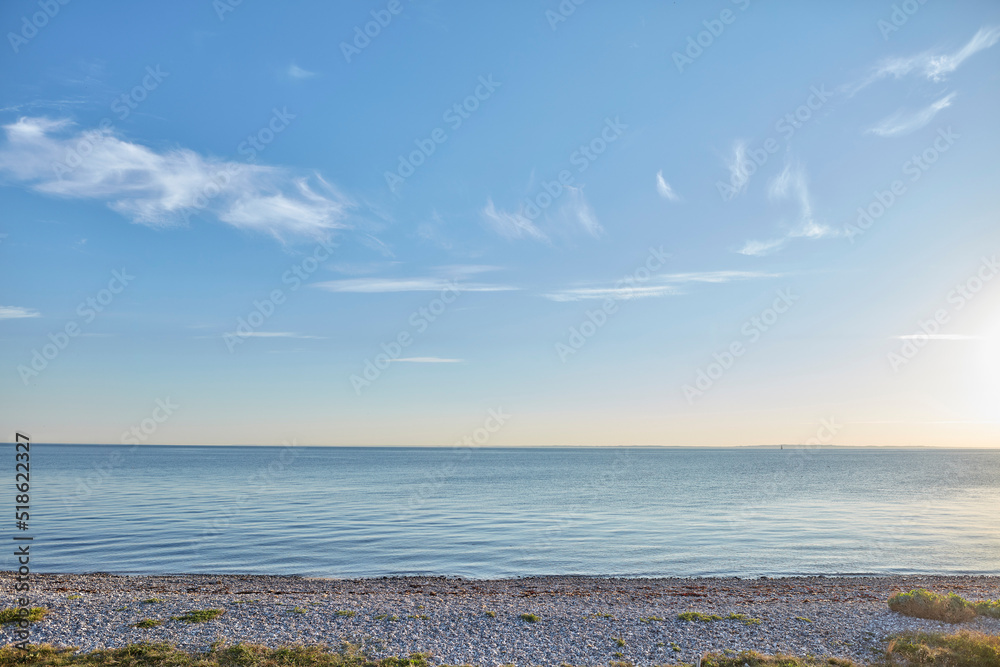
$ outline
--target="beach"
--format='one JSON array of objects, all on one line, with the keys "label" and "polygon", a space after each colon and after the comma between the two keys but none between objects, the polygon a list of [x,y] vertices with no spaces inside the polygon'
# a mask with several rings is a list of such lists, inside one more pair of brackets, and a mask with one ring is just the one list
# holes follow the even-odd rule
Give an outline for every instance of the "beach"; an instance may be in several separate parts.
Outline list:
[{"label": "beach", "polygon": [[[486,580],[433,577],[389,577],[365,579],[326,579],[280,576],[193,575],[123,576],[104,574],[41,574],[32,576],[31,605],[49,608],[49,613],[31,628],[31,643],[74,647],[87,651],[142,642],[167,642],[188,650],[205,650],[214,642],[247,642],[274,647],[293,644],[324,644],[335,648],[348,640],[376,657],[426,652],[434,664],[516,665],[603,664],[623,659],[638,665],[694,662],[703,652],[752,649],[762,652],[869,659],[890,634],[917,630],[951,632],[960,626],[902,616],[889,610],[885,600],[895,592],[917,588],[958,593],[971,601],[1000,598],[1000,576],[926,576],[741,578],[601,578],[560,576]],[[193,624],[173,619],[189,611],[223,609],[216,619]],[[4,607],[15,606],[14,573],[3,572],[0,579]],[[1000,620],[980,617],[959,627],[997,634]],[[719,616],[719,620],[680,620],[684,611]],[[144,619],[162,620],[164,624],[143,629],[134,626]],[[5,644],[12,641],[12,626],[4,627]]]}]

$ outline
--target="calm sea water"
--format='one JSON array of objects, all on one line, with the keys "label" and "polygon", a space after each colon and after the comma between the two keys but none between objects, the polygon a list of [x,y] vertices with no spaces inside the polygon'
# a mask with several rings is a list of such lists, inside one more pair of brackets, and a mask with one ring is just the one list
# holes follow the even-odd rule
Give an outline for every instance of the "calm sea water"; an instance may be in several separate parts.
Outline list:
[{"label": "calm sea water", "polygon": [[1000,573],[1000,451],[697,449],[559,449],[249,448],[34,445],[31,452],[33,564],[36,571],[142,573],[255,573],[347,577],[426,573],[481,578],[542,574],[694,576],[892,573]]}]

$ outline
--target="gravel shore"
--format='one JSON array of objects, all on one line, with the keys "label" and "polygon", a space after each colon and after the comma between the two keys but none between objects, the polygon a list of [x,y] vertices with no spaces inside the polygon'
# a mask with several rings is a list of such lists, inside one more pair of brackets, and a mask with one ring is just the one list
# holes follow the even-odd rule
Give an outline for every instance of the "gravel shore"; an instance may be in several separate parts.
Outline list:
[{"label": "gravel shore", "polygon": [[[257,643],[272,646],[321,643],[336,647],[343,640],[358,643],[377,657],[427,651],[435,663],[490,665],[605,665],[612,660],[627,660],[639,665],[693,662],[705,651],[741,650],[868,659],[888,634],[910,630],[954,631],[957,626],[900,616],[888,610],[886,599],[895,592],[915,588],[958,593],[970,600],[1000,598],[1000,577],[911,576],[851,577],[640,579],[561,577],[485,580],[415,577],[345,580],[263,576],[201,575],[134,576],[88,575],[33,575],[31,605],[47,607],[51,612],[32,628],[31,642],[78,647],[84,651],[145,641],[166,641],[186,649],[205,650],[213,641]],[[191,624],[171,619],[187,611],[212,608],[226,611],[213,621]],[[685,610],[719,615],[744,614],[760,623],[745,620],[683,621],[677,615]],[[3,607],[15,606],[13,572],[0,573]],[[1000,634],[1000,619],[979,618],[961,627]],[[164,620],[161,626],[138,630],[133,624],[147,618]],[[12,641],[12,627],[4,627],[4,642]],[[522,620],[521,614],[536,614],[537,622]]]}]

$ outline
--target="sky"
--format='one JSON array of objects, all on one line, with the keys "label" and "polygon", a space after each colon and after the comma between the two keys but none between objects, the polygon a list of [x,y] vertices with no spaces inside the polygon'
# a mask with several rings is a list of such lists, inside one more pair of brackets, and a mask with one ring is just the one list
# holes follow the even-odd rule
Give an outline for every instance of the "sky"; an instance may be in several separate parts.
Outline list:
[{"label": "sky", "polygon": [[28,433],[36,442],[452,446],[823,445],[987,447],[1000,445],[1000,160],[1000,4],[993,2],[606,2],[578,0],[488,3],[423,0],[270,3],[202,0],[152,4],[10,0],[0,13],[0,431]]}]

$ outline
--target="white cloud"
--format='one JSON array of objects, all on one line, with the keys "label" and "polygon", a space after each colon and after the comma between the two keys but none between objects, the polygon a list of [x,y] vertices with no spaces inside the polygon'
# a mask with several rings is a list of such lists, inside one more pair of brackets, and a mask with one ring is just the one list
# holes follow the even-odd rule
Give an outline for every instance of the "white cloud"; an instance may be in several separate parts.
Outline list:
[{"label": "white cloud", "polygon": [[920,111],[910,114],[906,114],[900,111],[886,118],[874,127],[869,129],[868,133],[874,134],[885,137],[904,135],[926,126],[938,112],[950,106],[952,101],[956,94],[954,92],[934,102]]},{"label": "white cloud", "polygon": [[566,289],[541,295],[547,299],[558,302],[571,302],[594,299],[601,299],[630,300],[639,298],[656,297],[679,293],[675,287],[667,285],[646,285],[648,286],[593,288],[580,288]]},{"label": "white cloud", "polygon": [[289,332],[275,332],[254,331],[247,333],[238,333],[234,335],[241,337],[280,338],[309,339],[323,339],[324,337],[310,335],[306,335]]},{"label": "white cloud", "polygon": [[391,360],[395,362],[416,363],[462,363],[466,360],[454,358],[426,357],[408,357],[406,358],[400,358]]},{"label": "white cloud", "polygon": [[985,340],[983,336],[959,334],[929,334],[920,333],[895,336],[891,338],[902,340],[941,340],[956,341],[979,340]]},{"label": "white cloud", "polygon": [[538,226],[533,218],[545,220],[549,227],[561,225],[561,229],[572,231],[581,230],[595,239],[604,235],[604,230],[581,187],[566,186],[563,192],[549,208],[538,210],[537,204],[529,203],[537,212],[530,218],[525,212],[525,204],[518,212],[513,213],[497,208],[492,199],[488,198],[486,205],[481,212],[483,218],[495,232],[507,239],[517,239],[528,238],[544,242],[550,242],[550,236]]},{"label": "white cloud", "polygon": [[596,215],[580,187],[566,186],[568,197],[560,208],[560,213],[564,221],[571,226],[576,224],[585,232],[594,238],[599,238],[604,234],[604,230],[597,219]]},{"label": "white cloud", "polygon": [[750,176],[746,168],[747,160],[746,143],[740,140],[736,140],[733,144],[731,157],[726,162],[727,167],[730,172],[730,184],[735,191],[733,197],[746,191]]},{"label": "white cloud", "polygon": [[657,191],[661,197],[670,201],[675,202],[679,201],[680,197],[675,193],[671,185],[663,178],[662,171],[658,171],[656,177],[656,183]]},{"label": "white cloud", "polygon": [[861,82],[847,87],[850,94],[854,94],[874,82],[888,76],[899,78],[913,73],[935,82],[940,82],[953,72],[967,59],[979,51],[992,47],[1000,38],[1000,27],[981,27],[970,41],[957,51],[950,54],[936,54],[930,51],[906,57],[898,57],[883,61]]},{"label": "white cloud", "polygon": [[[182,223],[192,215],[207,214],[238,228],[270,233],[280,237],[289,234],[315,236],[346,226],[345,218],[353,203],[318,175],[297,175],[284,168],[220,160],[204,156],[187,149],[155,149],[119,138],[113,131],[95,130],[72,132],[70,121],[39,118],[24,118],[4,126],[7,141],[0,149],[0,172],[38,192],[59,197],[105,201],[109,207],[137,223],[156,226]],[[68,156],[77,155],[83,145],[91,148],[77,160],[69,161]]]},{"label": "white cloud", "polygon": [[14,319],[39,317],[40,313],[34,310],[21,307],[7,306],[0,306],[0,320],[5,319]]},{"label": "white cloud", "polygon": [[724,271],[693,272],[655,275],[651,280],[657,284],[630,286],[620,286],[621,282],[612,287],[585,287],[565,289],[543,294],[543,297],[556,302],[571,302],[594,299],[604,299],[627,300],[682,294],[677,285],[688,283],[726,283],[738,280],[778,277],[780,274],[751,271]]},{"label": "white cloud", "polygon": [[487,203],[482,212],[483,217],[498,234],[508,239],[532,238],[545,241],[549,238],[535,226],[533,222],[520,213],[512,214],[502,210],[498,210],[491,198],[488,198]]},{"label": "white cloud", "polygon": [[363,278],[329,281],[312,284],[314,286],[331,292],[346,293],[379,293],[402,292],[439,292],[449,289],[456,289],[460,292],[489,292],[518,290],[518,288],[509,286],[479,283],[460,283],[442,278],[432,277],[420,277],[418,278]]},{"label": "white cloud", "polygon": [[763,256],[776,252],[784,247],[791,239],[798,238],[816,239],[838,235],[832,228],[815,220],[805,171],[799,166],[794,167],[787,162],[781,173],[771,180],[768,187],[768,197],[773,201],[780,201],[792,198],[797,200],[799,208],[798,221],[784,236],[763,241],[749,240],[736,252],[750,256]]},{"label": "white cloud", "polygon": [[316,76],[315,72],[308,71],[292,63],[289,67],[287,72],[289,76],[295,79],[304,79]]},{"label": "white cloud", "polygon": [[758,241],[752,240],[745,242],[744,246],[736,251],[740,254],[751,256],[763,256],[781,249],[787,242],[788,238],[780,238],[764,241]]}]

